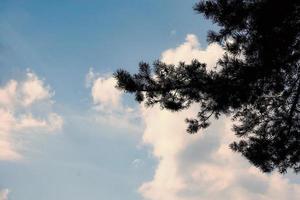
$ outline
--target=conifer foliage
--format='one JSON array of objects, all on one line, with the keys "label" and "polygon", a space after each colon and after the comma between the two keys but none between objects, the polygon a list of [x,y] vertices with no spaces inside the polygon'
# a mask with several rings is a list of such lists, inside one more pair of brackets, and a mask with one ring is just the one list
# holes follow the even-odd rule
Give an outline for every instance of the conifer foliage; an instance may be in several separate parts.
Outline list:
[{"label": "conifer foliage", "polygon": [[200,129],[208,127],[212,117],[217,119],[222,115],[232,116],[234,123],[233,129],[239,140],[233,141],[230,147],[235,151],[240,153],[264,172],[270,172],[276,169],[283,174],[290,168],[296,172],[300,172],[300,22],[300,1],[292,0],[287,1],[257,0],[206,0],[198,3],[194,6],[194,10],[209,19],[220,27],[218,31],[208,31],[208,41],[220,44],[225,51],[224,55],[219,60],[216,66],[219,70],[208,70],[205,63],[195,60],[190,64],[180,63],[176,65],[170,65],[157,61],[151,65],[147,63],[140,63],[138,73],[132,74],[122,69],[116,71],[114,75],[118,82],[117,87],[122,90],[135,94],[136,100],[150,106],[159,103],[163,109],[178,111],[188,108],[192,103],[198,103],[200,108],[197,116],[193,119],[187,119],[189,133],[195,133]]}]

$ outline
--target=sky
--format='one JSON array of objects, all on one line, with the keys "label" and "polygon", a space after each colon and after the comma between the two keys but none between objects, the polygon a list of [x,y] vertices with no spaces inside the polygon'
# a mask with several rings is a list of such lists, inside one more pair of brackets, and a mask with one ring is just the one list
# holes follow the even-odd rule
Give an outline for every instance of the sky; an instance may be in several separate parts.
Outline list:
[{"label": "sky", "polygon": [[215,122],[206,130],[194,135],[187,135],[185,118],[195,116],[198,109],[197,104],[182,112],[171,113],[156,106],[148,108],[135,102],[133,97],[116,89],[112,73],[120,68],[135,72],[140,61],[152,62],[158,59],[170,64],[176,64],[181,61],[188,63],[193,59],[198,59],[212,68],[223,53],[222,48],[216,44],[207,44],[206,39],[207,30],[219,28],[192,10],[196,0],[109,0],[54,0],[50,1],[32,0],[1,0],[0,7],[0,200],[64,200],[68,199],[111,200],[217,200],[222,199],[265,200],[300,199],[300,177],[290,172],[282,176],[276,172],[264,174],[250,164],[243,158],[229,149],[228,144],[236,138],[231,130],[232,121],[224,117]]}]

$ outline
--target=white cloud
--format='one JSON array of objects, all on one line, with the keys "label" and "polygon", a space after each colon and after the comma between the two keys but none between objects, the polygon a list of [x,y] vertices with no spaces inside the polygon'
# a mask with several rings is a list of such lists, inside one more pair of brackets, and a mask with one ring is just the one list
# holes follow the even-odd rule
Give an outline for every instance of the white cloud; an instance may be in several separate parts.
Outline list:
[{"label": "white cloud", "polygon": [[[91,95],[94,107],[100,114],[96,116],[96,120],[102,123],[109,124],[114,126],[136,130],[137,126],[136,122],[139,115],[139,109],[135,109],[128,107],[124,106],[122,101],[123,93],[119,90],[115,88],[116,84],[116,80],[112,76],[108,75],[102,75],[94,72],[92,67],[86,75],[86,87],[91,88]],[[161,60],[169,64],[175,64],[182,61],[189,63],[194,59],[198,59],[208,64],[208,67],[212,68],[217,62],[217,58],[221,56],[223,52],[222,48],[215,44],[211,44],[205,50],[200,49],[200,45],[196,36],[192,34],[188,34],[186,38],[186,42],[174,49],[169,49],[162,53]]]},{"label": "white cloud", "polygon": [[[300,195],[300,184],[297,184],[286,177],[275,173],[268,175],[262,173],[257,169],[252,166],[244,159],[240,155],[233,152],[229,149],[228,144],[234,139],[234,135],[231,130],[231,123],[229,119],[224,118],[213,122],[213,125],[205,131],[194,135],[187,135],[186,130],[187,124],[184,122],[186,117],[196,116],[198,109],[198,105],[193,105],[188,109],[182,112],[174,113],[162,110],[157,105],[151,108],[140,107],[139,111],[136,109],[127,109],[122,101],[123,96],[115,88],[115,82],[108,76],[102,76],[90,70],[87,76],[87,84],[91,89],[91,94],[94,105],[97,109],[98,117],[108,122],[117,127],[124,122],[124,124],[131,124],[127,121],[133,113],[140,114],[143,120],[145,128],[143,134],[143,144],[150,145],[153,156],[157,158],[158,164],[155,170],[152,180],[145,182],[140,186],[139,191],[144,199],[149,200],[164,200],[168,199],[177,200],[230,200],[234,199],[253,200],[278,200],[283,199],[296,200]],[[223,52],[219,45],[213,44],[204,49],[200,49],[198,40],[196,36],[191,34],[186,37],[186,42],[174,49],[170,49],[162,53],[161,60],[170,64],[175,64],[180,61],[191,62],[192,59],[199,59],[199,61],[207,63],[211,70]],[[132,163],[134,166],[140,163],[139,158]]]},{"label": "white cloud", "polygon": [[46,117],[46,119],[41,119],[35,118],[30,112],[29,114],[23,115],[20,116],[15,124],[15,130],[19,131],[20,130],[33,129],[46,130],[50,132],[52,131],[61,129],[62,125],[63,125],[63,121],[62,117],[55,113],[48,113]]},{"label": "white cloud", "polygon": [[103,124],[106,124],[120,128],[124,128],[128,129],[132,131],[137,131],[137,126],[138,110],[125,105],[122,100],[123,92],[119,90],[115,87],[116,85],[116,80],[112,76],[108,75],[101,75],[93,71],[91,68],[86,76],[86,86],[91,89],[91,95],[94,106],[92,107],[96,110],[96,114],[94,117],[95,120]]},{"label": "white cloud", "polygon": [[173,113],[166,111],[161,111],[159,107],[143,109],[143,118],[146,127],[144,131],[143,138],[144,143],[152,146],[153,150],[153,155],[159,160],[153,179],[142,184],[139,190],[143,197],[148,200],[163,200],[167,199],[180,200],[196,200],[201,199],[205,200],[212,199],[219,200],[246,199],[269,200],[274,199],[278,200],[283,199],[297,200],[300,194],[300,185],[291,183],[287,178],[276,173],[269,175],[263,174],[255,168],[249,165],[248,162],[229,149],[228,144],[233,139],[233,134],[230,130],[230,123],[227,119],[223,119],[213,122],[213,126],[207,130],[196,135],[188,135],[186,132],[186,125],[184,121],[185,117],[195,116],[197,108],[194,104],[190,109],[179,113]]},{"label": "white cloud", "polygon": [[0,87],[0,106],[3,107],[7,107],[11,109],[15,108],[17,106],[30,106],[30,105],[39,101],[44,101],[42,100],[48,101],[50,100],[54,93],[50,88],[49,86],[44,84],[43,80],[39,79],[36,74],[28,70],[26,74],[26,79],[22,81],[11,80],[7,82],[5,86],[4,87]]},{"label": "white cloud", "polygon": [[52,112],[48,109],[39,110],[41,116],[36,117],[32,111],[33,107],[39,103],[52,104],[51,98],[54,93],[51,91],[50,87],[45,85],[43,81],[36,76],[33,72],[27,71],[25,80],[21,81],[13,80],[8,81],[3,87],[0,87],[0,150],[0,160],[16,160],[22,158],[21,152],[18,152],[17,147],[11,136],[28,130],[31,132],[49,132],[61,129],[63,122],[62,117],[57,114]]},{"label": "white cloud", "polygon": [[165,111],[161,111],[159,107],[156,106],[150,109],[142,107],[142,112],[145,125],[145,128],[143,136],[143,142],[146,144],[150,144],[153,148],[153,155],[159,159],[159,163],[156,169],[154,177],[152,181],[144,183],[139,190],[146,199],[153,199],[157,200],[166,199],[171,199],[175,200],[179,199],[176,195],[177,191],[181,191],[184,187],[184,182],[182,178],[179,174],[179,167],[177,163],[177,156],[186,146],[191,138],[186,135],[185,131],[181,131],[178,135],[178,130],[185,130],[186,125],[184,122],[185,117],[190,113],[186,111],[178,113],[173,113]]},{"label": "white cloud", "polygon": [[10,140],[10,134],[13,128],[13,126],[15,123],[15,119],[12,112],[9,111],[2,108],[0,108],[0,150],[1,148],[0,155],[0,160],[15,160],[20,158],[21,157],[20,154],[15,151],[13,146]]},{"label": "white cloud", "polygon": [[117,109],[121,106],[120,104],[122,93],[121,91],[115,88],[116,84],[116,80],[111,76],[110,75],[104,76],[94,72],[92,68],[91,67],[86,77],[86,86],[91,88],[91,95],[94,105],[95,105],[99,108],[100,107],[103,109]]},{"label": "white cloud", "polygon": [[98,77],[94,82],[92,88],[92,96],[94,104],[102,105],[103,106],[108,107],[117,108],[121,105],[120,104],[121,91],[120,91],[115,88],[116,82],[116,80],[112,77],[105,78],[103,77]]},{"label": "white cloud", "polygon": [[206,63],[209,69],[213,69],[217,61],[221,56],[224,52],[222,48],[217,44],[213,43],[213,44],[208,45],[206,49],[201,49],[200,46],[197,36],[193,34],[189,34],[186,36],[186,40],[185,42],[174,49],[169,49],[163,52],[160,60],[168,64],[176,64],[180,62],[185,62],[189,64],[193,59],[197,59],[201,62]]},{"label": "white cloud", "polygon": [[2,88],[0,88],[0,106],[11,107],[15,102],[16,93],[17,85],[18,85],[17,81],[13,80],[11,80]]},{"label": "white cloud", "polygon": [[4,190],[0,190],[0,200],[8,200],[8,196],[10,192],[9,189],[2,189]]},{"label": "white cloud", "polygon": [[[165,110],[161,110],[157,105],[152,108],[141,108],[142,117],[145,125],[145,129],[143,135],[143,143],[152,146],[152,153],[158,160],[158,164],[153,179],[142,184],[139,189],[144,199],[151,200],[164,200],[168,199],[177,200],[229,200],[236,199],[251,200],[255,199],[260,200],[276,200],[285,199],[296,200],[300,195],[300,184],[292,183],[288,178],[276,173],[268,175],[262,173],[257,169],[252,166],[244,159],[240,155],[233,152],[229,149],[228,145],[235,137],[231,130],[231,123],[229,119],[224,118],[214,122],[210,128],[195,135],[188,135],[186,132],[187,125],[184,120],[187,117],[196,116],[198,108],[197,105],[192,105],[190,109],[177,113],[172,113]],[[169,49],[162,54],[162,60],[169,63],[175,64],[180,61],[184,61],[189,62],[196,57],[202,61],[207,62],[211,68],[221,55],[219,47],[215,46],[210,46],[203,50],[198,49],[198,39],[193,35],[188,35],[185,43],[174,49]]]},{"label": "white cloud", "polygon": [[45,99],[50,99],[53,94],[50,92],[50,88],[49,86],[45,86],[43,81],[38,78],[35,74],[29,71],[27,73],[27,80],[24,81],[21,87],[22,92],[23,104],[26,106],[28,106],[36,101],[39,101]]}]

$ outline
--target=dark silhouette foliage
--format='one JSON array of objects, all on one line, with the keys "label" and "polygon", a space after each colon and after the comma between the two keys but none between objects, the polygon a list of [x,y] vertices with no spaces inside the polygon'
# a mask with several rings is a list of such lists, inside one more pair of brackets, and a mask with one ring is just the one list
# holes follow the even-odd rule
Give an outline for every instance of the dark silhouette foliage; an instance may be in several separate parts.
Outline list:
[{"label": "dark silhouette foliage", "polygon": [[196,119],[187,119],[188,125],[187,131],[194,134],[201,128],[209,127],[211,117],[217,118],[223,114],[230,115],[235,122],[233,129],[240,140],[233,142],[230,146],[233,150],[239,152],[253,164],[258,167],[264,172],[270,172],[276,169],[283,174],[290,168],[296,172],[300,172],[300,107],[299,103],[300,91],[300,1],[291,0],[287,1],[257,0],[206,0],[195,5],[193,9],[221,27],[217,32],[212,31],[208,32],[208,41],[220,44],[225,51],[224,55],[217,63],[218,70],[207,70],[205,64],[195,60],[190,64],[181,63],[177,66],[165,64],[159,61],[154,62],[153,67],[146,63],[139,63],[139,72],[133,75],[126,71],[121,69],[114,74],[118,82],[117,87],[129,93],[134,93],[138,102],[144,101],[149,106],[158,103],[163,108],[176,111],[188,108],[193,102],[201,105]]}]

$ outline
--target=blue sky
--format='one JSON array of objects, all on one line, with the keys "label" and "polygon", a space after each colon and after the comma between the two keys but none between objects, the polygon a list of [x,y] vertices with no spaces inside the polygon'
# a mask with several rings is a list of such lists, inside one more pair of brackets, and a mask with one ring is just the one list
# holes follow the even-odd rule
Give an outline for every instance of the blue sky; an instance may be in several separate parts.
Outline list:
[{"label": "blue sky", "polygon": [[[210,27],[208,22],[203,21],[201,17],[192,10],[195,1],[153,1],[149,0],[121,1],[94,1],[90,0],[60,1],[18,1],[1,1],[1,29],[2,47],[8,46],[5,51],[3,65],[15,68],[7,71],[4,76],[9,77],[13,71],[29,67],[41,76],[47,76],[47,81],[55,88],[58,98],[69,99],[68,104],[74,103],[72,94],[78,95],[82,80],[89,67],[93,67],[101,72],[110,72],[121,67],[132,70],[136,68],[138,62],[142,60],[149,61],[159,58],[161,52],[166,49],[179,43],[187,33],[196,33],[204,44],[206,32]],[[176,30],[176,35],[170,36],[172,30]],[[57,76],[57,74],[68,74],[68,76]],[[73,82],[78,83],[78,87],[74,87]]]},{"label": "blue sky", "polygon": [[[185,126],[184,118],[195,113],[196,107],[179,114],[169,113],[155,108],[148,110],[136,104],[130,96],[124,95],[117,91],[110,93],[109,86],[114,90],[111,75],[117,68],[124,68],[132,72],[136,70],[139,61],[153,62],[156,58],[171,63],[181,59],[189,63],[191,55],[208,62],[215,62],[215,58],[221,55],[222,51],[217,45],[206,45],[206,34],[208,30],[218,28],[194,12],[192,8],[197,1],[193,0],[135,0],[127,1],[113,0],[109,1],[95,0],[54,0],[50,1],[30,0],[0,0],[0,98],[0,111],[13,121],[0,122],[0,138],[8,148],[13,148],[14,159],[0,158],[0,200],[5,200],[7,195],[9,200],[55,200],[76,199],[135,200],[145,199],[156,200],[171,200],[220,199],[291,199],[299,195],[299,179],[291,173],[283,177],[275,173],[271,175],[263,175],[238,156],[226,150],[227,137],[221,135],[229,125],[228,119],[223,119],[207,131],[209,136],[189,136],[184,133]],[[219,188],[211,197],[209,185]],[[8,92],[10,87],[14,88],[12,80],[17,83],[13,94]],[[276,189],[276,185],[282,186],[283,189]],[[230,163],[226,168],[223,163]],[[10,100],[4,102],[4,97]]]}]

